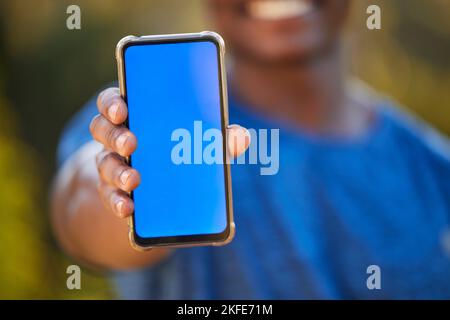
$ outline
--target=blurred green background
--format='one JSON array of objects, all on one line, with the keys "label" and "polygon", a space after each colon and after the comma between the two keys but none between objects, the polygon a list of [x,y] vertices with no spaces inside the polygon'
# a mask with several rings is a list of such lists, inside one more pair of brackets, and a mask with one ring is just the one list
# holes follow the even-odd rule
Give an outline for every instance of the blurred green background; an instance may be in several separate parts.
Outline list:
[{"label": "blurred green background", "polygon": [[[128,34],[149,34],[198,31],[211,28],[203,7],[204,0],[144,0],[122,1],[2,0],[0,4],[0,212],[1,223],[0,240],[0,298],[62,298],[66,299],[115,298],[114,290],[103,275],[83,269],[81,290],[70,291],[66,287],[66,268],[73,262],[60,251],[52,237],[48,216],[48,190],[55,171],[55,152],[60,132],[65,122],[102,86],[116,78],[116,67],[113,53],[118,39]],[[450,135],[450,18],[450,0],[354,0],[346,37],[348,41],[347,56],[348,65],[352,72],[377,89],[394,98],[416,115],[432,124],[445,134]],[[366,8],[371,4],[378,4],[382,9],[382,31],[369,31],[366,27]],[[66,27],[66,7],[75,3],[81,7],[81,30],[70,31]]]}]

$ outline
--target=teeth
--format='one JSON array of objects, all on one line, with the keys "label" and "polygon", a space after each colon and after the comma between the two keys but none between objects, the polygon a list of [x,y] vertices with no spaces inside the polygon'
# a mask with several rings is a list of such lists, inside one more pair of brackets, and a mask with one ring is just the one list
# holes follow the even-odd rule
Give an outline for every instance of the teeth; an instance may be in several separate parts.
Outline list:
[{"label": "teeth", "polygon": [[301,16],[307,14],[313,10],[314,8],[312,1],[308,0],[256,0],[252,1],[249,1],[247,6],[249,15],[254,18],[269,20],[276,20],[296,17]]}]

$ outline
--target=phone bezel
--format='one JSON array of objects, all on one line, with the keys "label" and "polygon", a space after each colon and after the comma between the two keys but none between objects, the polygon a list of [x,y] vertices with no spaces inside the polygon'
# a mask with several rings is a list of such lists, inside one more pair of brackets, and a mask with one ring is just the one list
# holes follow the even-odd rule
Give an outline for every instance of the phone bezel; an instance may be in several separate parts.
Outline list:
[{"label": "phone bezel", "polygon": [[[227,143],[227,138],[226,129],[228,126],[228,110],[227,91],[225,65],[225,47],[223,39],[219,34],[209,31],[204,31],[199,33],[161,35],[143,36],[126,36],[119,41],[116,48],[116,56],[118,67],[118,76],[121,95],[125,102],[127,102],[125,63],[124,55],[127,48],[138,45],[151,45],[169,43],[179,43],[208,41],[214,43],[217,49],[220,100],[221,126],[223,141],[224,171],[227,223],[225,230],[221,233],[207,234],[186,235],[148,238],[142,237],[137,234],[134,220],[135,212],[133,212],[128,221],[129,227],[129,237],[131,245],[138,250],[146,250],[157,247],[179,247],[211,245],[223,245],[230,242],[234,236],[235,232],[235,226],[233,216],[231,182],[230,166],[229,155],[226,149]],[[130,155],[126,160],[129,165],[132,166],[132,158]],[[127,118],[124,125],[130,129],[129,118]],[[130,192],[130,196],[134,201],[134,193]]]}]

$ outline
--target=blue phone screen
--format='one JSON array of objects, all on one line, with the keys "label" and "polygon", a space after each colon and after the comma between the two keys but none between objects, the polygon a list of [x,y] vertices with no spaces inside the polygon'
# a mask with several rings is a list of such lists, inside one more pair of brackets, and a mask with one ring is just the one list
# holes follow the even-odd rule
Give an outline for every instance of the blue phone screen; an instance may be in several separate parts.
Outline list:
[{"label": "blue phone screen", "polygon": [[[132,154],[132,165],[141,173],[141,185],[134,191],[135,209],[134,221],[136,234],[140,237],[145,238],[191,235],[214,234],[223,232],[227,226],[227,221],[224,165],[205,163],[202,152],[210,142],[204,138],[208,129],[221,130],[221,102],[219,74],[218,49],[213,41],[193,41],[187,42],[132,45],[126,48],[124,53],[126,86],[130,129],[136,135],[138,142],[137,150]],[[181,157],[184,162],[174,161],[174,154]]]}]

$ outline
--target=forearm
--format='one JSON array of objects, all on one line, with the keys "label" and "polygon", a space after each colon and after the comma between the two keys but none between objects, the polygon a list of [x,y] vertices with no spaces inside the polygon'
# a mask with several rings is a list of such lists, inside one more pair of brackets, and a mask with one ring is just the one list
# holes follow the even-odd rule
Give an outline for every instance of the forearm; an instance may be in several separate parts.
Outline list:
[{"label": "forearm", "polygon": [[66,162],[59,172],[55,180],[51,196],[52,216],[52,223],[57,238],[64,249],[73,257],[94,266],[109,269],[121,269],[134,268],[158,262],[168,254],[168,250],[156,249],[146,252],[139,252],[131,248],[128,239],[128,228],[126,219],[119,219],[103,205],[97,191],[98,176],[95,164],[95,156],[100,147],[92,142],[84,146]]}]

